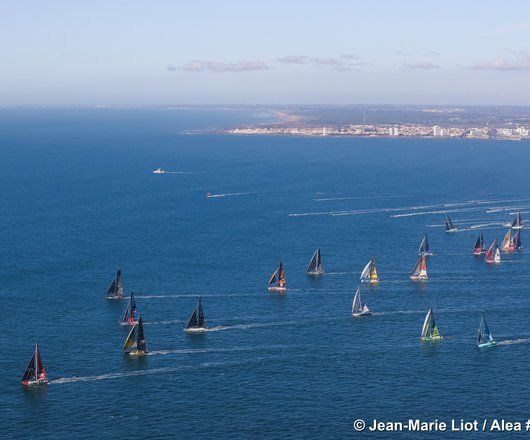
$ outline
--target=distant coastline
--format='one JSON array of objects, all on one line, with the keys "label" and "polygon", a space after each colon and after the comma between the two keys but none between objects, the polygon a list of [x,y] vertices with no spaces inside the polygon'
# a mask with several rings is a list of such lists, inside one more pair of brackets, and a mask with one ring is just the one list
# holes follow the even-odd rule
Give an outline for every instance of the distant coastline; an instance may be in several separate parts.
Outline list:
[{"label": "distant coastline", "polygon": [[434,138],[438,139],[449,138],[522,141],[526,139],[530,140],[530,126],[502,127],[493,128],[485,127],[450,127],[428,126],[419,124],[393,125],[386,124],[376,125],[349,125],[296,126],[272,126],[268,127],[254,126],[243,127],[221,130],[220,133],[235,135],[264,135],[268,136],[275,135],[309,137],[337,137],[390,138]]}]

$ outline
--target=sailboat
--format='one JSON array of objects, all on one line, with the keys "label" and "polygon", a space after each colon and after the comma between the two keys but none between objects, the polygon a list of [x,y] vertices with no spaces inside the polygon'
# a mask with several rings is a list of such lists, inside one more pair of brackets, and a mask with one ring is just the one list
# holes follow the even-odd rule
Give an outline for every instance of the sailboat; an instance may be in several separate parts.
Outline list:
[{"label": "sailboat", "polygon": [[493,338],[490,330],[485,318],[484,313],[479,325],[478,331],[477,344],[479,348],[490,347],[497,345]]},{"label": "sailboat", "polygon": [[445,228],[446,232],[456,232],[457,230],[457,229],[448,215],[446,213]]},{"label": "sailboat", "polygon": [[47,384],[48,382],[47,376],[39,350],[37,342],[35,346],[34,352],[25,370],[22,380],[22,385],[26,386],[30,386]]},{"label": "sailboat", "polygon": [[134,324],[129,333],[122,349],[122,351],[130,355],[138,356],[142,356],[146,354],[147,350],[146,341],[143,328],[143,324],[141,316],[140,316],[137,322]]},{"label": "sailboat", "polygon": [[108,289],[107,293],[106,298],[110,300],[117,299],[123,299],[124,297],[122,279],[122,274],[121,270],[118,270],[115,279],[113,279]]},{"label": "sailboat", "polygon": [[521,217],[520,211],[518,211],[514,220],[511,226],[514,229],[522,229],[523,227],[523,223]]},{"label": "sailboat", "polygon": [[497,239],[495,239],[493,243],[489,247],[485,257],[485,261],[488,263],[500,263],[501,261],[500,253]]},{"label": "sailboat", "polygon": [[422,341],[434,341],[444,339],[439,333],[438,328],[435,322],[433,310],[432,308],[429,308],[424,321],[422,329],[421,338]]},{"label": "sailboat", "polygon": [[379,282],[378,274],[376,265],[374,257],[372,256],[370,260],[366,265],[363,270],[360,277],[360,281],[363,282],[368,282],[371,284],[375,284]]},{"label": "sailboat", "polygon": [[207,330],[205,322],[204,314],[202,306],[202,298],[199,298],[198,304],[196,306],[188,322],[187,326],[185,330],[189,332],[202,332]]},{"label": "sailboat", "polygon": [[279,266],[269,279],[269,286],[268,288],[269,292],[277,292],[282,293],[286,291],[286,287],[285,274],[283,267],[282,261],[280,261]]},{"label": "sailboat", "polygon": [[482,232],[477,239],[473,252],[474,255],[480,255],[484,253],[485,251],[485,244]]},{"label": "sailboat", "polygon": [[312,275],[316,276],[321,275],[323,274],[322,263],[321,254],[320,249],[317,249],[313,255],[309,264],[306,270],[307,275]]},{"label": "sailboat", "polygon": [[133,292],[131,292],[129,300],[124,314],[122,318],[121,323],[125,325],[134,325],[138,321],[139,317],[136,307],[136,303]]},{"label": "sailboat", "polygon": [[501,250],[505,252],[513,252],[515,249],[515,245],[513,240],[512,229],[510,228],[506,234],[501,244]]},{"label": "sailboat", "polygon": [[361,295],[360,289],[358,286],[353,300],[352,307],[352,316],[355,317],[371,316],[373,314],[372,313],[368,308],[364,302]]},{"label": "sailboat", "polygon": [[514,236],[513,239],[515,250],[520,251],[518,250],[522,250],[523,246],[522,247],[521,232],[519,229]]},{"label": "sailboat", "polygon": [[418,255],[432,256],[433,254],[430,249],[430,247],[428,241],[427,234],[426,232],[420,244],[418,251]]},{"label": "sailboat", "polygon": [[426,261],[425,255],[421,255],[423,256],[420,256],[416,264],[410,277],[411,280],[416,281],[423,281],[428,279]]}]

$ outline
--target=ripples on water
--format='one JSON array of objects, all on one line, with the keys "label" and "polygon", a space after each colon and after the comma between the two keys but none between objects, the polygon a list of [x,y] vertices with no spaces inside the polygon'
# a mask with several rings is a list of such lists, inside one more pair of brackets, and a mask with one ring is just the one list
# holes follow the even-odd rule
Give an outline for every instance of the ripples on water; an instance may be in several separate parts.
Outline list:
[{"label": "ripples on water", "polygon": [[[108,437],[289,438],[344,437],[352,435],[351,422],[357,418],[406,418],[499,417],[522,419],[527,417],[530,346],[527,253],[502,254],[503,263],[491,267],[470,254],[477,234],[483,229],[487,243],[502,238],[515,209],[528,207],[527,150],[524,143],[474,142],[441,140],[315,139],[274,137],[180,136],[178,130],[212,115],[158,111],[29,111],[25,114],[8,114],[2,123],[4,160],[0,163],[2,247],[0,301],[5,333],[0,361],[4,387],[0,399],[4,423],[2,434],[9,438],[50,438],[93,437],[96,431]],[[134,290],[144,320],[149,356],[131,359],[120,352],[129,328],[118,323],[126,302],[105,302],[104,292],[117,267],[123,270],[126,291]],[[375,255],[381,278],[379,286],[362,286],[364,299],[375,315],[366,319],[351,319],[351,302],[359,274],[371,255]],[[51,382],[45,389],[23,391],[18,380],[38,338]],[[417,258],[417,246],[426,230],[435,255],[428,259],[429,281],[416,285],[407,278]],[[199,295],[203,300],[209,332],[190,335],[182,331]],[[432,305],[444,341],[422,345],[419,336],[425,312]],[[265,283],[281,258],[285,265],[289,289],[285,296],[269,295]],[[483,310],[499,344],[495,349],[478,350],[474,339]],[[310,279],[303,273],[316,246],[322,248],[325,276]],[[445,234],[442,219],[447,211],[464,233]],[[157,167],[182,172],[169,176],[151,174]],[[485,185],[484,175],[496,183],[494,187]],[[207,192],[228,197],[206,199]]]}]

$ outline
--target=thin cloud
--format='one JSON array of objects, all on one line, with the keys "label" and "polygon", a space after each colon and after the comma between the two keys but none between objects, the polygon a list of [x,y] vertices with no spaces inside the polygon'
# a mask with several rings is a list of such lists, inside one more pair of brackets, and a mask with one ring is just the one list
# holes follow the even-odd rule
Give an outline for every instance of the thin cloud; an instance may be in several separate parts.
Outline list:
[{"label": "thin cloud", "polygon": [[493,33],[500,33],[504,34],[506,33],[510,33],[522,30],[529,30],[530,28],[530,21],[526,21],[524,22],[517,23],[504,27],[498,28],[494,30],[493,29]]},{"label": "thin cloud", "polygon": [[342,54],[340,57],[344,59],[355,61],[360,60],[361,58],[361,57],[355,54]]},{"label": "thin cloud", "polygon": [[165,68],[169,71],[174,72],[172,71],[177,71],[177,68],[173,65],[169,64],[171,65],[169,65]]},{"label": "thin cloud", "polygon": [[427,61],[417,61],[419,62],[407,63],[403,63],[402,67],[409,70],[429,70],[441,68],[441,66],[435,63]]},{"label": "thin cloud", "polygon": [[511,59],[503,57],[499,57],[489,60],[484,60],[477,63],[470,67],[474,70],[484,70],[507,71],[530,71],[530,54],[526,54],[515,59]]},{"label": "thin cloud", "polygon": [[193,60],[188,62],[181,67],[181,70],[189,72],[201,72],[205,71],[214,72],[242,72],[268,70],[272,68],[265,61],[251,61],[229,62],[225,62],[202,60]]},{"label": "thin cloud", "polygon": [[338,57],[311,57],[303,55],[286,55],[276,60],[282,64],[305,65],[310,67],[327,68],[331,68],[337,70],[349,70],[353,67],[357,67],[368,64],[367,63],[359,61],[362,58],[357,55],[353,54],[343,54]]},{"label": "thin cloud", "polygon": [[297,64],[301,65],[306,64],[308,60],[308,56],[296,55],[286,55],[286,56],[279,58],[277,61],[284,64]]},{"label": "thin cloud", "polygon": [[322,58],[316,57],[310,59],[311,62],[316,65],[327,66],[342,66],[346,63],[345,62],[339,59],[335,58],[327,57],[329,58]]}]

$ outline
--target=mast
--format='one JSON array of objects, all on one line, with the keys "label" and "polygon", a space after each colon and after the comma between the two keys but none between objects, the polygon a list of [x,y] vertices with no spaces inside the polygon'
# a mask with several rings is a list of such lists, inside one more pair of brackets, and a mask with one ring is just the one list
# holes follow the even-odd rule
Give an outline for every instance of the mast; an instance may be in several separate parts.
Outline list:
[{"label": "mast", "polygon": [[187,328],[200,328],[205,327],[205,319],[203,310],[202,305],[202,298],[199,298],[199,302],[198,303],[194,309],[192,315],[191,315],[187,325]]},{"label": "mast", "polygon": [[370,272],[369,277],[371,282],[373,282],[373,283],[378,281],[378,275],[377,268],[375,263],[375,259],[372,255],[370,262]]},{"label": "mast", "polygon": [[428,254],[431,252],[431,249],[429,245],[429,240],[427,238],[427,233],[425,233],[425,253]]},{"label": "mast", "polygon": [[479,346],[482,344],[489,343],[493,343],[494,341],[490,330],[485,318],[485,316],[483,313],[479,326],[478,333],[477,342]]},{"label": "mast", "polygon": [[278,271],[278,287],[284,287],[285,283],[285,273],[283,267],[283,263],[284,262],[280,261]]},{"label": "mast", "polygon": [[498,243],[497,239],[495,239],[488,249],[485,259],[487,260],[485,261],[490,263],[494,261],[494,257],[496,256],[496,251],[498,248]]},{"label": "mast", "polygon": [[117,296],[123,296],[123,289],[122,274],[121,270],[119,270],[117,271],[116,282],[116,292],[115,292]]},{"label": "mast", "polygon": [[142,318],[140,317],[138,321],[138,330],[137,335],[136,346],[138,351],[143,351],[143,352],[147,351],[146,346],[146,341],[144,333],[143,326]]},{"label": "mast", "polygon": [[363,270],[360,277],[361,281],[369,280],[370,279],[370,275],[372,260],[370,260],[366,265]]},{"label": "mast", "polygon": [[456,229],[452,221],[448,215],[447,213],[446,216],[446,220],[445,224],[446,228],[446,231],[452,231],[456,230]]},{"label": "mast", "polygon": [[518,230],[513,238],[514,246],[515,250],[519,250],[522,249],[521,233],[519,229],[519,232]]},{"label": "mast", "polygon": [[475,242],[474,253],[476,254],[481,253],[483,249],[482,248],[482,241],[481,243],[482,233],[477,239],[476,244]]},{"label": "mast", "polygon": [[509,229],[504,238],[501,245],[501,249],[504,251],[505,251],[509,250],[512,244],[512,231],[513,230]]},{"label": "mast", "polygon": [[113,279],[108,289],[107,293],[108,297],[110,295],[115,295],[116,291],[116,284],[115,279]]},{"label": "mast", "polygon": [[275,283],[277,278],[278,270],[277,268],[273,273],[269,280],[269,282],[268,284],[270,285]]},{"label": "mast", "polygon": [[438,330],[437,326],[435,322],[433,309],[430,307],[426,315],[422,329],[421,339],[425,340],[434,339],[440,339],[441,337]]},{"label": "mast", "polygon": [[424,250],[425,238],[425,236],[424,236],[421,241],[418,250],[419,255],[423,254]]},{"label": "mast", "polygon": [[314,253],[306,270],[306,272],[316,272],[321,270],[321,264],[320,249],[317,249]]},{"label": "mast", "polygon": [[371,314],[371,313],[369,309],[364,302],[362,298],[359,286],[358,286],[353,300],[352,307],[352,315],[358,315],[362,314],[367,315]]}]

